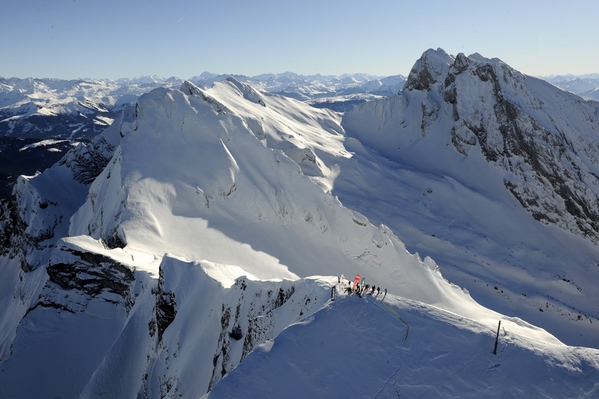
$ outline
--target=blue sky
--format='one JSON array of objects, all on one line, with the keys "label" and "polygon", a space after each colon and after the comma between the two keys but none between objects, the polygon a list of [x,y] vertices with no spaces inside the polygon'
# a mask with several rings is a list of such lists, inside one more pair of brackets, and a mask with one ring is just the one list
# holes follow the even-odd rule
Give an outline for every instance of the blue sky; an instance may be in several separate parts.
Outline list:
[{"label": "blue sky", "polygon": [[395,0],[305,0],[301,1],[267,0],[242,1],[236,0],[3,0],[0,10],[0,37],[4,38],[0,56],[0,77],[104,78],[135,77],[144,75],[175,76],[185,79],[206,71],[252,75],[290,71],[305,74],[339,74],[360,72],[382,75],[408,74],[411,67],[426,49],[439,47],[451,54],[477,52],[488,58],[497,57],[524,73],[532,75],[599,73],[599,54],[597,43],[599,36],[599,0],[557,1],[517,0],[488,1],[430,0],[426,2]]}]

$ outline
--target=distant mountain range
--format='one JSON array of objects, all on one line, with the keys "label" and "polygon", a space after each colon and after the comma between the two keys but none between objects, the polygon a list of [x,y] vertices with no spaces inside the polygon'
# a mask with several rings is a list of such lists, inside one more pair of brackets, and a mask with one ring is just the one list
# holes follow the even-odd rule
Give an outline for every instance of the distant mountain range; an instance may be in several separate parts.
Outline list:
[{"label": "distant mountain range", "polygon": [[[126,104],[133,103],[142,94],[159,87],[175,88],[181,86],[184,80],[174,77],[166,79],[149,76],[134,79],[106,80],[77,80],[0,78],[0,136],[75,139],[91,139],[109,125]],[[266,74],[253,77],[234,75],[236,80],[249,84],[261,90],[314,103],[321,107],[326,106],[340,110],[367,100],[395,94],[402,88],[405,81],[404,76],[381,77],[363,74],[336,76],[323,76],[319,75],[305,76],[292,73]],[[217,75],[210,73],[204,73],[189,80],[200,87],[209,87],[215,82],[224,80],[231,75]]]},{"label": "distant mountain range", "polygon": [[599,101],[599,74],[595,73],[596,74],[576,75],[554,75],[542,77],[547,81],[561,88],[569,91],[587,100]]}]

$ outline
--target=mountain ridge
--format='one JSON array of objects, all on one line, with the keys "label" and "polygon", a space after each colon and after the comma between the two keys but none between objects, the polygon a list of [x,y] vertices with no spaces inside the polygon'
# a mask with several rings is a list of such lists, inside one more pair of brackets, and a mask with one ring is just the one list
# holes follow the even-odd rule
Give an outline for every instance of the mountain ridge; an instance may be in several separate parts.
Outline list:
[{"label": "mountain ridge", "polygon": [[[532,371],[548,370],[553,364],[568,371],[550,373],[562,390],[592,397],[599,363],[596,338],[599,318],[595,285],[599,277],[599,253],[591,238],[553,223],[540,224],[506,186],[503,178],[521,175],[503,169],[502,156],[518,157],[514,152],[496,151],[518,125],[501,126],[507,113],[537,131],[555,133],[548,127],[537,129],[522,109],[539,103],[528,99],[524,77],[498,60],[460,55],[454,58],[439,50],[428,50],[416,64],[404,90],[398,95],[362,105],[343,115],[258,89],[231,77],[206,89],[185,81],[179,89],[160,88],[142,96],[90,143],[81,142],[53,167],[35,176],[22,176],[9,199],[0,202],[0,322],[0,394],[36,398],[40,390],[53,395],[95,397],[124,391],[127,397],[199,396],[228,382],[226,376],[257,348],[277,348],[278,334],[291,324],[294,331],[326,317],[327,304],[337,288],[341,305],[359,312],[379,301],[343,295],[342,274],[351,279],[359,272],[368,284],[388,289],[390,309],[375,314],[400,322],[393,312],[411,324],[410,335],[423,334],[434,324],[450,334],[454,343],[475,340],[478,350],[469,352],[490,374],[517,359],[531,359]],[[430,342],[406,337],[407,347],[395,348],[406,359],[426,358],[455,374],[449,350],[440,354]],[[557,123],[582,128],[571,116],[588,111],[588,105],[548,85],[539,86],[569,107],[583,110],[563,113]],[[406,382],[377,367],[374,380],[391,382],[379,389],[387,395],[409,389]],[[516,358],[493,358],[491,347],[498,319],[504,327],[502,350]],[[454,386],[479,394],[489,388],[472,383],[482,376],[465,377]],[[367,330],[350,314],[342,313],[355,331]],[[415,370],[400,357],[394,367]],[[501,376],[488,379],[490,386],[507,382]],[[353,337],[336,328],[340,343]],[[512,88],[521,102],[508,104]],[[541,381],[534,381],[531,390],[544,389]],[[396,341],[373,341],[378,345],[397,345]],[[298,336],[290,329],[281,341]],[[342,364],[352,377],[352,362]],[[25,366],[35,363],[35,368],[24,374]],[[486,135],[476,128],[482,120]],[[534,169],[523,177],[535,179]],[[460,330],[478,331],[474,337]],[[534,80],[530,92],[539,89]],[[531,159],[520,157],[523,166]]]}]

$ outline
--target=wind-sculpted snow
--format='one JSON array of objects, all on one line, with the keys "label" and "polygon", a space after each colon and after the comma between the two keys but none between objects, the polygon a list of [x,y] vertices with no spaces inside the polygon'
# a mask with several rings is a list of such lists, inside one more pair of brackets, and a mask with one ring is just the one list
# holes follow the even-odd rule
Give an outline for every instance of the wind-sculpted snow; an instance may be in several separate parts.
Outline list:
[{"label": "wind-sculpted snow", "polygon": [[[289,325],[299,322],[310,325],[308,317],[326,305],[341,274],[353,279],[357,272],[373,284],[429,309],[436,309],[451,320],[458,341],[465,338],[458,330],[465,324],[492,331],[501,318],[523,352],[536,340],[569,351],[551,332],[593,343],[594,324],[574,329],[546,307],[548,332],[517,317],[508,317],[477,304],[466,290],[448,281],[429,253],[461,260],[460,250],[477,218],[489,217],[488,209],[474,205],[492,203],[500,218],[512,221],[525,213],[503,186],[503,177],[481,152],[466,138],[462,153],[452,144],[450,129],[445,140],[423,148],[447,151],[416,151],[423,140],[442,136],[438,125],[454,117],[453,104],[436,91],[444,73],[458,68],[445,63],[450,56],[434,53],[418,64],[429,71],[410,75],[412,89],[388,101],[362,107],[363,127],[353,113],[344,120],[352,137],[347,137],[339,114],[259,90],[232,78],[205,89],[185,81],[179,90],[162,87],[144,95],[89,144],[76,146],[57,165],[35,176],[22,177],[10,200],[2,203],[0,278],[0,396],[5,397],[108,397],[199,397],[220,385],[220,381],[264,342],[272,342]],[[398,234],[413,242],[420,238],[412,215],[398,222],[398,215],[419,214],[423,203],[434,211],[446,206],[458,215],[470,213],[452,233],[464,241],[442,241],[429,234],[419,253],[410,253]],[[551,306],[571,300],[573,309],[586,311],[584,322],[596,320],[596,301],[587,303],[593,282],[579,279],[581,273],[559,275],[559,287],[569,287],[567,294],[556,294]],[[532,280],[527,271],[480,270],[466,263],[467,274],[449,273],[463,282],[475,280],[474,288],[491,281],[490,273],[505,281],[522,277]],[[538,285],[521,283],[531,300],[520,314],[528,316],[549,298],[543,279]],[[398,147],[411,149],[400,154],[418,162],[405,169],[373,152],[369,146],[390,157]],[[532,218],[522,225],[525,233],[550,234]],[[375,370],[375,381],[391,380],[386,368]],[[472,182],[461,179],[460,168],[475,173]],[[572,364],[582,362],[583,354],[571,350]],[[404,107],[417,114],[417,126],[405,115]],[[593,251],[581,251],[579,258],[592,262]],[[494,287],[492,292],[513,295],[505,286]],[[486,302],[502,309],[512,309],[499,300]],[[430,354],[430,346],[415,346],[413,351]],[[396,319],[378,304],[376,314]],[[395,126],[403,126],[406,136],[394,135]],[[433,173],[440,169],[449,175],[446,180]],[[459,69],[470,62],[483,62],[460,59]],[[449,219],[442,211],[437,225]],[[360,130],[368,124],[377,134]],[[486,88],[496,88],[490,76]],[[572,248],[582,249],[582,237]],[[553,262],[546,273],[557,270]],[[597,367],[589,365],[591,376]]]}]

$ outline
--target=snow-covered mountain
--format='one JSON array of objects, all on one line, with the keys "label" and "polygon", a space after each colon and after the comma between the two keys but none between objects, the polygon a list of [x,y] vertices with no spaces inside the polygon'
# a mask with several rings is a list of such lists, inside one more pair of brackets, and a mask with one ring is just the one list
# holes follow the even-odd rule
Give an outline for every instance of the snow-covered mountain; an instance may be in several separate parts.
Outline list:
[{"label": "snow-covered mountain", "polygon": [[[81,143],[40,175],[20,177],[11,197],[0,204],[0,397],[199,397],[211,391],[210,397],[375,397],[458,395],[465,397],[531,395],[594,397],[599,379],[598,305],[599,255],[593,234],[573,228],[581,218],[558,209],[560,192],[553,197],[551,218],[535,220],[526,201],[514,196],[527,188],[520,181],[535,181],[535,192],[546,193],[544,174],[513,146],[497,152],[500,141],[540,117],[525,107],[532,96],[568,109],[552,116],[557,127],[573,126],[559,138],[571,140],[559,157],[543,156],[545,163],[561,173],[566,168],[553,162],[569,160],[585,179],[591,171],[592,118],[585,122],[575,119],[592,112],[589,103],[520,74],[499,61],[476,56],[449,56],[440,50],[426,52],[416,64],[403,91],[390,99],[364,104],[344,116],[290,98],[265,92],[230,77],[206,89],[185,81],[179,89],[160,88],[143,95],[90,143]],[[342,274],[351,279],[358,273],[369,283],[388,290],[388,295],[345,296],[338,280]],[[484,123],[486,135],[467,135],[466,128]],[[498,320],[502,320],[498,355],[492,354]],[[504,130],[504,110],[510,110],[511,123]],[[543,138],[557,133],[547,122]],[[506,169],[508,153],[518,168]],[[581,136],[590,149],[580,151]],[[530,128],[530,141],[541,142]],[[585,155],[571,156],[570,147]]]},{"label": "snow-covered mountain", "polygon": [[[134,79],[102,80],[77,80],[0,78],[0,148],[5,156],[0,166],[0,198],[4,198],[14,184],[16,176],[45,170],[57,161],[56,154],[64,151],[65,140],[70,140],[72,145],[82,141],[88,141],[109,126],[126,105],[134,103],[139,96],[159,87],[179,88],[184,81],[175,77],[166,79],[155,76],[146,76]],[[405,78],[400,75],[385,78],[363,74],[336,76],[325,76],[319,75],[307,76],[289,73],[266,74],[253,77],[236,76],[236,80],[247,83],[262,90],[300,99],[317,107],[346,111],[366,101],[396,94],[403,86]],[[198,87],[210,87],[215,82],[226,80],[229,75],[204,73],[191,79]],[[18,140],[25,140],[22,146],[15,149]],[[30,146],[36,138],[39,146]],[[20,148],[30,145],[24,151]]]},{"label": "snow-covered mountain", "polygon": [[[482,156],[485,162],[501,170],[503,184],[537,220],[556,225],[596,241],[599,237],[599,157],[599,103],[587,102],[576,96],[560,92],[541,80],[523,75],[498,60],[489,60],[477,55],[467,57],[461,54],[454,58],[441,51],[429,51],[420,59],[411,72],[405,88],[399,97],[367,104],[345,117],[345,126],[350,134],[394,161],[415,163],[420,169],[444,170],[448,175],[455,170],[459,174],[459,160]],[[432,163],[418,150],[432,142],[452,147],[453,151]]]}]

